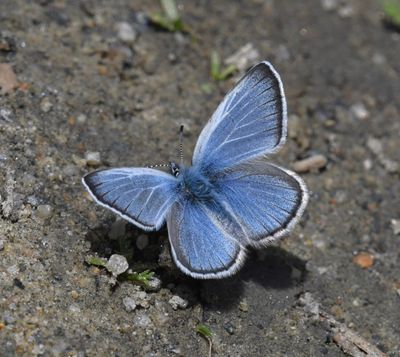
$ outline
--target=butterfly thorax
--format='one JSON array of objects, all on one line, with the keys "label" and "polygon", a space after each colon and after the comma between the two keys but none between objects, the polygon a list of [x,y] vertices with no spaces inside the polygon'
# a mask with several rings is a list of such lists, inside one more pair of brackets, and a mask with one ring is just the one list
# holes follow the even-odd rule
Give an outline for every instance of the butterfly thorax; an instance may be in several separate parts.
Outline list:
[{"label": "butterfly thorax", "polygon": [[212,195],[212,191],[213,187],[208,178],[203,175],[199,170],[193,167],[186,168],[181,166],[178,178],[180,181],[179,188],[186,197],[191,200],[198,200],[202,201],[211,199]]}]

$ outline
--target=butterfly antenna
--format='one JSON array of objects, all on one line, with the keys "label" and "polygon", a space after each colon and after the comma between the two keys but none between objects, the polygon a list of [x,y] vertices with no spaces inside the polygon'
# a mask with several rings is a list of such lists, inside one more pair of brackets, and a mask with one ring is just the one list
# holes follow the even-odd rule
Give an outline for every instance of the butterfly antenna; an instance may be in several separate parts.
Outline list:
[{"label": "butterfly antenna", "polygon": [[179,139],[179,145],[180,161],[181,165],[183,165],[183,133],[184,125],[182,125],[180,126]]},{"label": "butterfly antenna", "polygon": [[169,163],[167,164],[162,164],[148,165],[145,167],[150,168],[165,167],[171,168],[171,164]]}]

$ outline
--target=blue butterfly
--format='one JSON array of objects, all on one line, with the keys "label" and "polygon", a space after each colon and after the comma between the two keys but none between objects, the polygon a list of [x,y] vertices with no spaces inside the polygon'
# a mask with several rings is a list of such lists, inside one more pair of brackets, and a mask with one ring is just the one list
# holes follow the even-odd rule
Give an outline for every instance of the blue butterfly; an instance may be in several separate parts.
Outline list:
[{"label": "blue butterfly", "polygon": [[287,134],[287,113],[285,95],[280,77],[271,64],[265,61],[253,67],[226,96],[202,131],[195,148],[191,167],[181,164],[170,163],[171,174],[151,168],[120,168],[95,171],[83,177],[84,185],[97,203],[111,210],[145,231],[159,230],[166,220],[168,229],[172,256],[177,266],[185,273],[195,278],[207,279],[228,277],[238,271],[245,259],[247,246],[262,247],[288,233],[300,218],[308,201],[307,189],[302,179],[292,172],[265,161],[265,155],[276,153],[284,144]]}]

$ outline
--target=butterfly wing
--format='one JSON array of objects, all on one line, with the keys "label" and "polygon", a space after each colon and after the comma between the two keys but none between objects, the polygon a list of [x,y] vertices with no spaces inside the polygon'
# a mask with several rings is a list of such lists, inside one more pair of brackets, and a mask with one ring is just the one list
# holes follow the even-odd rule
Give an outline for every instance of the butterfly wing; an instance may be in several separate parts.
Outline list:
[{"label": "butterfly wing", "polygon": [[97,203],[111,210],[130,222],[145,230],[156,230],[160,228],[164,222],[167,213],[176,198],[176,193],[177,181],[175,177],[162,171],[146,168],[119,168],[117,169],[109,169],[92,172],[83,177],[82,182]]},{"label": "butterfly wing", "polygon": [[234,236],[243,244],[255,246],[265,244],[286,234],[292,229],[302,214],[307,204],[308,196],[306,187],[302,179],[292,172],[261,160],[256,160],[236,166],[225,171],[218,181],[217,185],[221,201],[225,203],[225,208],[242,228],[236,231],[245,233]]},{"label": "butterfly wing", "polygon": [[185,273],[195,278],[207,279],[227,277],[235,273],[240,267],[244,260],[245,255],[245,251],[234,237],[226,231],[223,223],[227,217],[216,216],[216,212],[224,212],[217,207],[210,207],[210,204],[205,204],[201,202],[185,200],[174,203],[168,216],[167,221],[172,256],[177,266]]},{"label": "butterfly wing", "polygon": [[250,70],[226,96],[217,109],[203,130],[196,145],[193,158],[193,165],[200,166],[207,171],[219,171],[224,168],[232,166],[240,162],[275,152],[285,143],[287,128],[287,117],[286,102],[282,83],[278,74],[269,62],[261,62]]}]

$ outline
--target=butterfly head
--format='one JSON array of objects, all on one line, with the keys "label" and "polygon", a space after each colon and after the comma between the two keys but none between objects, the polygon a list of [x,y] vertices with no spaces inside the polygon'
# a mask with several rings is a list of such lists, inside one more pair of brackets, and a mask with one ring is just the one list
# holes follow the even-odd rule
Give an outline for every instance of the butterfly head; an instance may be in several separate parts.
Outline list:
[{"label": "butterfly head", "polygon": [[178,177],[180,173],[180,169],[179,165],[173,162],[171,162],[169,166],[170,166],[171,174],[176,177]]}]

